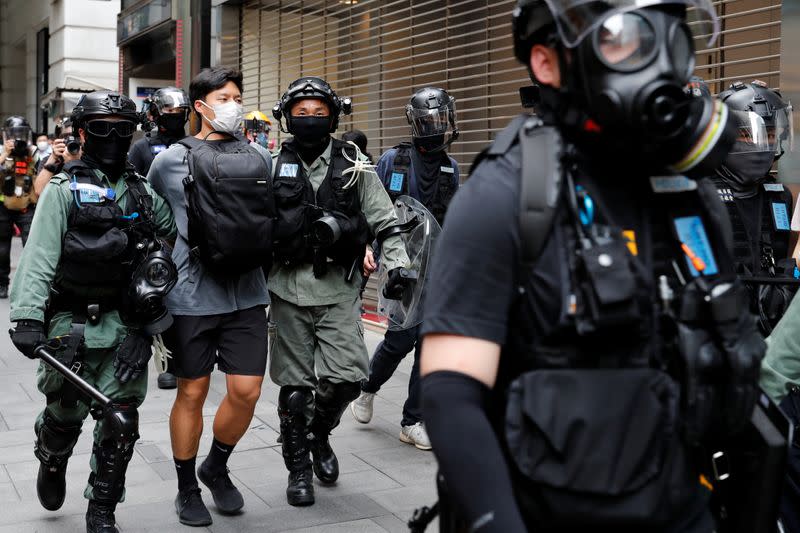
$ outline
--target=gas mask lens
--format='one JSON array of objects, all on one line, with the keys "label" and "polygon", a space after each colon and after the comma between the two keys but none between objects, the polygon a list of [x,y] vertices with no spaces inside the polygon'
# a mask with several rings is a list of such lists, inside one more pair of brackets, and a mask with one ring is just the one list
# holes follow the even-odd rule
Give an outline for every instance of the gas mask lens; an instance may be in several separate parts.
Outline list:
[{"label": "gas mask lens", "polygon": [[597,54],[607,65],[616,70],[625,71],[639,70],[651,61],[657,48],[655,31],[650,22],[637,12],[614,14],[606,18],[597,29],[595,42]]},{"label": "gas mask lens", "polygon": [[173,271],[168,265],[161,261],[155,260],[147,267],[145,274],[148,282],[155,287],[162,287],[168,284],[172,279]]}]

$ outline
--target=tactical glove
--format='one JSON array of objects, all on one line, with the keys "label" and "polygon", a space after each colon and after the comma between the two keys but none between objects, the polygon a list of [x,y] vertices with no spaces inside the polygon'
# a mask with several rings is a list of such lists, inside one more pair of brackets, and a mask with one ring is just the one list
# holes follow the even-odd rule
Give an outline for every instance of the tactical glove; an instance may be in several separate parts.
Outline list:
[{"label": "tactical glove", "polygon": [[123,384],[136,379],[144,372],[152,355],[151,345],[152,341],[151,337],[137,331],[129,333],[117,349],[114,362],[115,372],[115,377]]},{"label": "tactical glove", "polygon": [[34,351],[39,345],[43,344],[47,341],[44,331],[44,326],[42,322],[34,320],[21,320],[16,322],[16,327],[10,329],[9,332],[13,344],[22,354],[31,359],[37,358]]},{"label": "tactical glove", "polygon": [[383,289],[383,294],[385,298],[392,300],[401,300],[408,285],[410,284],[409,271],[404,268],[394,268],[388,272],[388,277]]}]

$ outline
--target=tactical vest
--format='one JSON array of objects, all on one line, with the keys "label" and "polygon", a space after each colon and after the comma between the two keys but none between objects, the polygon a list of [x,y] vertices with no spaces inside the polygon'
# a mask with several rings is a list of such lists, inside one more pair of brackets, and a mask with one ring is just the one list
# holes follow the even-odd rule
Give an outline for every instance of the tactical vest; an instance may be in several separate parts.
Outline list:
[{"label": "tactical vest", "polygon": [[[579,215],[578,185],[592,178],[579,175],[561,180],[559,151],[550,156],[557,175],[540,195],[551,214],[536,230],[545,235],[535,257],[521,261],[521,277],[498,369],[493,420],[510,465],[518,503],[529,527],[549,531],[581,531],[591,524],[621,532],[658,531],[696,501],[703,501],[697,472],[681,432],[681,387],[673,369],[679,367],[673,301],[682,302],[682,284],[695,278],[699,267],[709,283],[736,279],[714,188],[681,177],[651,178],[654,193],[630,209],[641,209],[644,226],[633,239],[611,223],[601,204],[588,226]],[[527,165],[546,165],[541,156],[554,150],[546,145],[540,153],[528,145],[519,147],[524,119],[498,135],[494,145],[479,158],[504,158],[509,167],[525,170]],[[702,263],[691,260],[681,243]],[[558,283],[544,276],[558,273]],[[525,203],[521,205],[520,222],[524,221]],[[521,227],[523,247],[529,244]]]},{"label": "tactical vest", "polygon": [[[288,266],[312,263],[316,277],[322,277],[327,270],[328,260],[349,270],[364,256],[366,244],[372,240],[371,230],[361,209],[357,183],[346,189],[344,187],[353,177],[352,173],[344,173],[354,165],[343,156],[342,150],[346,150],[349,157],[355,159],[355,151],[350,145],[332,138],[331,159],[326,176],[315,193],[305,171],[303,162],[291,141],[284,142],[274,170],[273,187],[278,215],[274,231],[276,260]],[[315,241],[312,230],[312,224],[326,214],[333,216],[341,229],[341,236],[332,246],[320,247]]]},{"label": "tactical vest", "polygon": [[4,205],[10,210],[15,211],[22,211],[28,208],[31,204],[35,204],[34,196],[32,192],[33,186],[33,181],[36,175],[36,160],[33,156],[29,155],[25,157],[13,156],[9,158],[12,162],[6,161],[6,171],[3,184]]},{"label": "tactical vest", "polygon": [[[67,230],[63,238],[61,258],[58,266],[48,311],[51,315],[60,311],[85,312],[88,304],[98,304],[102,312],[114,309],[121,310],[132,275],[138,265],[136,258],[143,254],[136,247],[143,238],[155,238],[155,227],[153,211],[153,200],[144,185],[145,179],[132,171],[119,178],[126,180],[128,196],[124,212],[120,207],[112,189],[106,196],[99,191],[106,188],[93,170],[81,161],[65,164],[64,172],[69,180],[72,199],[67,222]],[[82,184],[94,187],[82,188]]]},{"label": "tactical vest", "polygon": [[[441,226],[443,224],[446,211],[458,188],[454,181],[454,168],[448,155],[443,150],[440,154],[440,163],[434,195],[424,205],[434,216]],[[414,148],[411,143],[405,142],[394,147],[396,153],[390,175],[390,180],[387,191],[393,202],[400,196],[410,194],[410,170],[412,166],[412,159],[411,155]],[[417,176],[422,169],[416,169]]]}]

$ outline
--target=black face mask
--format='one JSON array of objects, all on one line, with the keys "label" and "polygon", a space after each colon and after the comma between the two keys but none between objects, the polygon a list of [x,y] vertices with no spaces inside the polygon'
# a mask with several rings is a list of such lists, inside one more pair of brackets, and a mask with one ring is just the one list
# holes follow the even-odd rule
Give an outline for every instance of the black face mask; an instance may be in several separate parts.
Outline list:
[{"label": "black face mask", "polygon": [[[692,36],[684,20],[683,10],[662,8],[648,8],[611,16],[567,54],[561,49],[560,58],[565,84],[564,88],[554,92],[558,101],[553,111],[557,121],[574,133],[579,145],[597,153],[601,159],[624,159],[635,164],[637,170],[645,174],[667,170],[696,177],[708,175],[722,162],[736,136],[736,132],[722,104],[709,97],[694,97],[685,93],[684,88],[694,67],[694,49]],[[633,50],[628,50],[613,39],[619,25],[638,34],[638,46]]]},{"label": "black face mask", "polygon": [[132,139],[131,137],[122,138],[114,131],[106,137],[101,137],[90,134],[86,134],[86,139],[83,146],[83,151],[90,161],[94,162],[108,175],[109,179],[116,180],[126,167],[127,159],[127,155]]},{"label": "black face mask", "polygon": [[445,134],[436,135],[421,137],[414,137],[413,142],[416,148],[423,154],[432,152],[442,147],[445,143]]},{"label": "black face mask", "polygon": [[331,118],[327,116],[323,117],[311,116],[303,116],[301,117],[292,117],[290,123],[291,127],[290,132],[294,137],[296,143],[302,147],[310,149],[322,146],[326,147],[329,141],[331,125]]},{"label": "black face mask", "polygon": [[186,117],[184,113],[177,114],[173,113],[171,114],[163,114],[158,117],[157,122],[158,126],[168,134],[174,137],[183,137],[185,133],[184,126],[186,121]]},{"label": "black face mask", "polygon": [[729,154],[724,163],[718,170],[719,174],[734,191],[740,195],[757,192],[757,187],[765,181],[775,158],[774,151],[768,150],[766,151],[756,151],[733,153]]}]

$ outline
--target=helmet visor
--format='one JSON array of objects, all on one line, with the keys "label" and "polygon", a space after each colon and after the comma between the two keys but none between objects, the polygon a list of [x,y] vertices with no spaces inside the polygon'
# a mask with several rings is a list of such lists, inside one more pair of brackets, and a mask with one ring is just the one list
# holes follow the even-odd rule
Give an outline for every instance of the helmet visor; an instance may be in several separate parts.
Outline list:
[{"label": "helmet visor", "polygon": [[[446,133],[450,124],[450,106],[443,106],[433,109],[420,109],[409,106],[408,111],[408,117],[412,130],[413,137],[424,137],[438,135],[442,135]],[[456,109],[453,108],[453,114]]]},{"label": "helmet visor", "polygon": [[14,126],[16,127],[5,128],[4,130],[5,140],[14,140],[19,139],[29,141],[27,140],[31,140],[32,133],[30,128],[26,126]]},{"label": "helmet visor", "polygon": [[768,131],[770,143],[774,149],[775,153],[779,156],[794,149],[793,107],[790,102],[786,107],[775,110],[774,114],[775,120],[775,127],[774,131]]},{"label": "helmet visor", "polygon": [[731,110],[729,120],[737,127],[738,135],[733,147],[730,153],[764,152],[772,150],[766,125],[764,119],[755,112]]},{"label": "helmet visor", "polygon": [[682,5],[688,9],[687,20],[695,39],[702,40],[709,46],[715,41],[719,31],[719,22],[711,0],[545,0],[553,15],[562,41],[566,47],[574,47],[609,17],[615,15],[649,7],[656,7],[662,5]]},{"label": "helmet visor", "polygon": [[156,107],[159,113],[175,113],[189,110],[190,106],[187,97],[183,91],[174,91],[170,90],[161,92],[155,101]]}]

